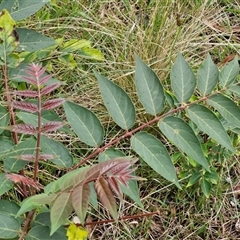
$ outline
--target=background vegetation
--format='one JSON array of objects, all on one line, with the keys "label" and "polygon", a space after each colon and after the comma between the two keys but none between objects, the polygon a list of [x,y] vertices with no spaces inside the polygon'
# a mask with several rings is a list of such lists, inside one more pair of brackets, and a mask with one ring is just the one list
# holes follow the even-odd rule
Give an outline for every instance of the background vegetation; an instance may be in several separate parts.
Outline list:
[{"label": "background vegetation", "polygon": [[[107,141],[120,134],[123,130],[118,129],[107,114],[101,99],[99,90],[93,70],[97,70],[124,88],[137,106],[139,105],[133,80],[134,62],[134,53],[138,54],[157,74],[165,86],[169,84],[170,70],[176,58],[178,52],[181,52],[192,67],[197,69],[209,52],[219,69],[231,54],[238,54],[240,43],[240,32],[239,23],[240,5],[238,1],[200,1],[196,0],[188,1],[153,0],[145,1],[116,0],[112,1],[101,0],[89,1],[56,0],[33,16],[20,24],[39,31],[53,38],[63,38],[67,40],[77,38],[90,40],[95,48],[99,49],[104,55],[105,61],[83,60],[81,56],[76,54],[72,62],[50,56],[46,57],[46,61],[50,58],[52,63],[47,65],[49,70],[60,80],[66,81],[66,85],[60,89],[62,96],[93,110],[104,124],[108,131]],[[120,215],[128,215],[135,214],[141,211],[159,211],[161,214],[148,218],[141,218],[89,228],[91,239],[234,239],[238,239],[239,233],[238,223],[239,215],[237,196],[234,192],[238,187],[239,163],[238,158],[216,150],[212,156],[218,160],[217,171],[220,177],[217,185],[214,185],[209,198],[205,197],[199,186],[184,188],[180,190],[162,178],[152,170],[146,166],[139,168],[138,175],[148,179],[140,184],[140,192],[144,210],[139,208],[136,204],[127,198],[124,199]],[[71,151],[76,162],[79,156],[88,155],[92,149],[80,144],[78,139],[53,133],[52,137],[63,142]],[[190,177],[191,164],[187,164],[185,159],[176,154],[178,176],[183,185],[187,185]],[[144,109],[138,107],[137,118],[139,123],[144,122],[149,118]],[[101,208],[95,214],[97,219],[107,219],[107,213]],[[48,171],[50,178],[55,179],[62,173],[54,172],[51,168],[43,171]],[[230,136],[235,139],[235,149],[239,152],[238,136],[233,134]],[[165,140],[169,152],[173,153],[177,150]],[[123,142],[116,147],[126,151],[129,146]]]}]

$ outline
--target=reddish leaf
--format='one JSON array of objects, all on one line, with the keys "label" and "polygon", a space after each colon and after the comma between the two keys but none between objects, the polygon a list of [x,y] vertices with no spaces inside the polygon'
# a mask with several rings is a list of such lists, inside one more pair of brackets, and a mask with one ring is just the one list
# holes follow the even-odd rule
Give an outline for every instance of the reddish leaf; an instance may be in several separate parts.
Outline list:
[{"label": "reddish leaf", "polygon": [[[120,163],[109,170],[109,172],[113,175],[120,175],[124,174],[125,171],[129,172],[129,168],[138,160],[136,159],[137,160],[127,161],[126,161],[122,163]],[[135,170],[130,170],[133,171]]]},{"label": "reddish leaf", "polygon": [[43,124],[42,129],[41,127],[42,132],[50,132],[55,131],[60,128],[64,125],[64,123],[57,121],[49,121],[51,122],[46,122],[48,123]]},{"label": "reddish leaf", "polygon": [[[20,154],[22,155],[18,155],[10,158],[22,159],[21,160],[32,162],[36,162],[35,161],[36,156],[32,154]],[[40,154],[39,159],[42,160],[47,160],[56,158],[56,156],[51,154]]]},{"label": "reddish leaf", "polygon": [[46,86],[41,90],[41,94],[44,95],[46,95],[58,88],[60,85],[59,83],[52,83],[54,84],[50,84]]},{"label": "reddish leaf", "polygon": [[85,185],[80,185],[72,191],[72,204],[75,211],[79,218],[81,223],[84,224],[87,211],[88,203],[89,205],[90,195],[91,193],[89,184],[83,184]]},{"label": "reddish leaf", "polygon": [[46,101],[43,105],[43,109],[48,110],[53,109],[61,105],[65,102],[65,99],[61,98],[57,98],[59,99],[54,99]]},{"label": "reddish leaf", "polygon": [[15,101],[17,102],[13,102],[12,105],[15,108],[26,111],[32,113],[37,112],[38,110],[38,109],[37,105],[31,103],[23,102]]},{"label": "reddish leaf", "polygon": [[30,83],[34,85],[38,85],[37,80],[37,79],[31,77],[23,76],[21,77],[23,78],[29,83]]},{"label": "reddish leaf", "polygon": [[48,160],[56,158],[58,156],[51,154],[40,154],[39,159],[42,160]]},{"label": "reddish leaf", "polygon": [[42,65],[41,63],[38,64],[32,63],[26,68],[29,69],[25,71],[30,71],[30,74],[33,73],[37,72],[41,69]]},{"label": "reddish leaf", "polygon": [[33,77],[38,78],[45,72],[46,68],[44,66],[42,69],[42,64],[36,64],[32,63],[32,65],[31,63],[29,67],[28,65],[28,68],[24,71],[28,74]]},{"label": "reddish leaf", "polygon": [[37,97],[38,95],[37,91],[31,90],[23,90],[21,91],[14,91],[14,94],[19,96],[30,97]]},{"label": "reddish leaf", "polygon": [[100,177],[96,180],[95,184],[95,188],[100,201],[109,211],[111,215],[116,222],[118,221],[117,214],[117,208],[115,199],[113,194],[110,188],[109,187],[108,182],[103,178],[105,177]]},{"label": "reddish leaf", "polygon": [[35,155],[31,154],[23,154],[16,156],[10,158],[13,158],[20,159],[25,161],[34,162],[35,160]]},{"label": "reddish leaf", "polygon": [[16,184],[17,183],[21,183],[27,186],[32,187],[33,187],[38,190],[40,189],[40,185],[32,180],[33,179],[30,179],[24,176],[18,174],[10,173],[11,174],[6,174],[6,178],[11,180],[12,181]]},{"label": "reddish leaf", "polygon": [[116,194],[120,199],[121,201],[123,197],[123,196],[122,192],[120,188],[119,183],[114,177],[110,177],[109,176],[108,181],[110,187]]},{"label": "reddish leaf", "polygon": [[41,84],[39,85],[42,85],[48,81],[48,80],[52,78],[52,75],[47,75],[41,78],[39,83]]},{"label": "reddish leaf", "polygon": [[114,159],[102,162],[98,164],[92,166],[88,171],[85,177],[85,181],[88,182],[92,181],[96,179],[101,175],[103,175],[111,171],[111,169],[115,167],[120,164],[129,164],[129,162],[132,162],[132,164],[137,160],[131,160],[128,158],[116,158]]},{"label": "reddish leaf", "polygon": [[33,125],[29,124],[16,124],[18,125],[13,125],[5,128],[13,132],[25,134],[29,134],[32,135],[36,133],[37,132],[35,127]]}]

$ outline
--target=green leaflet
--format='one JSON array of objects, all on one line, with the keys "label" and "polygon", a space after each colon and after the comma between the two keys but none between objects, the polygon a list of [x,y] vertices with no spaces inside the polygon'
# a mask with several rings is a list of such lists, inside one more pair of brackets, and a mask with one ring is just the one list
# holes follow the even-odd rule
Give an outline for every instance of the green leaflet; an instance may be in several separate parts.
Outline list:
[{"label": "green leaflet", "polygon": [[[0,126],[7,126],[10,120],[10,116],[6,108],[5,108],[1,106],[0,107]],[[0,135],[4,130],[5,129],[0,129]]]},{"label": "green leaflet", "polygon": [[131,145],[133,149],[150,167],[162,176],[180,188],[174,167],[168,152],[164,146],[157,138],[152,135],[145,132],[139,132],[137,133],[131,137]]},{"label": "green leaflet", "polygon": [[209,165],[204,155],[201,145],[198,140],[190,126],[181,119],[177,117],[169,116],[162,119],[164,120],[159,121],[158,126],[165,136],[171,141],[180,149],[192,158],[206,169],[209,170]]},{"label": "green leaflet", "polygon": [[3,0],[0,5],[0,11],[4,10],[2,9],[6,9],[11,13],[11,17],[16,21],[24,19],[32,15],[36,12],[48,2],[51,0],[34,0],[28,1],[30,0],[21,0],[21,3],[17,1],[15,1]]},{"label": "green leaflet", "polygon": [[65,102],[64,107],[67,119],[74,131],[77,135],[79,139],[88,145],[95,147],[96,147],[102,144],[104,135],[104,129],[99,120],[94,113],[87,109],[81,106],[74,103],[69,102]]},{"label": "green leaflet", "polygon": [[23,51],[32,52],[37,51],[42,49],[47,48],[56,44],[56,41],[53,39],[43,35],[42,34],[29,29],[23,28],[17,28],[16,30],[19,36],[19,45],[17,50],[19,51]]},{"label": "green leaflet", "polygon": [[17,237],[22,223],[22,219],[18,218],[15,217],[15,216],[19,209],[19,207],[15,202],[6,200],[0,200],[0,234],[1,238],[6,239],[11,239]]},{"label": "green leaflet", "polygon": [[234,59],[230,62],[224,66],[220,73],[219,78],[220,82],[222,86],[223,87],[227,86],[233,82],[238,74],[239,74],[239,70],[238,55],[236,55]]},{"label": "green leaflet", "polygon": [[135,56],[136,62],[135,78],[135,82],[139,99],[146,111],[150,114],[155,116],[156,115],[161,112],[164,106],[165,100],[165,98],[164,91],[159,79],[152,69],[151,69],[137,56]]},{"label": "green leaflet", "polygon": [[133,104],[130,98],[124,90],[117,85],[99,74],[95,72],[95,75],[98,80],[99,85],[102,97],[105,105],[110,115],[117,124],[122,128],[126,130],[131,128],[135,122],[136,116],[135,109]]},{"label": "green leaflet", "polygon": [[207,101],[207,103],[216,109],[222,116],[225,120],[232,124],[236,127],[240,127],[240,108],[230,99],[221,94],[217,94],[215,95],[210,97]]},{"label": "green leaflet", "polygon": [[219,73],[218,68],[213,62],[209,53],[208,54],[206,60],[204,61],[202,66],[198,69],[198,80],[197,85],[199,90],[203,96],[210,94],[216,85],[218,81]]},{"label": "green leaflet", "polygon": [[56,232],[59,227],[66,222],[73,209],[71,201],[71,192],[65,193],[67,192],[62,192],[57,198],[53,204],[51,208],[50,218],[51,220],[51,230],[50,235],[51,235]]},{"label": "green leaflet", "polygon": [[4,194],[6,192],[12,188],[13,188],[14,184],[13,181],[10,180],[5,177],[6,174],[2,173],[0,173],[0,196]]},{"label": "green leaflet", "polygon": [[21,207],[17,213],[16,216],[19,216],[26,212],[30,211],[37,208],[38,207],[47,204],[49,204],[56,199],[57,195],[55,194],[49,194],[49,195],[45,193],[42,193],[37,195],[31,196],[27,198],[21,203]]},{"label": "green leaflet", "polygon": [[50,236],[50,227],[46,226],[38,225],[31,228],[31,229],[26,236],[26,240],[67,240],[66,234],[66,230],[64,227],[60,227],[55,233]]},{"label": "green leaflet", "polygon": [[42,135],[41,138],[41,144],[40,142],[41,147],[41,151],[45,154],[51,154],[57,157],[56,158],[49,160],[58,166],[61,167],[71,167],[73,163],[73,159],[68,150],[64,145],[59,142],[52,139],[50,139]]},{"label": "green leaflet", "polygon": [[235,152],[235,151],[230,141],[229,137],[221,123],[214,113],[207,108],[203,106],[199,105],[191,105],[187,110],[187,112],[191,120],[197,125],[199,129],[208,134],[209,136],[228,149],[233,152]]},{"label": "green leaflet", "polygon": [[24,167],[27,163],[27,161],[20,160],[16,158],[18,156],[24,154],[33,154],[35,150],[36,144],[36,139],[32,137],[24,141],[19,143],[18,145],[13,146],[12,150],[6,154],[6,158],[4,161],[4,167],[5,171],[10,172],[17,172],[24,168]]},{"label": "green leaflet", "polygon": [[196,79],[194,74],[190,67],[183,57],[180,53],[178,53],[177,58],[171,70],[170,76],[171,80],[171,85],[177,99],[180,103],[187,102],[191,97],[195,89],[196,83]]}]

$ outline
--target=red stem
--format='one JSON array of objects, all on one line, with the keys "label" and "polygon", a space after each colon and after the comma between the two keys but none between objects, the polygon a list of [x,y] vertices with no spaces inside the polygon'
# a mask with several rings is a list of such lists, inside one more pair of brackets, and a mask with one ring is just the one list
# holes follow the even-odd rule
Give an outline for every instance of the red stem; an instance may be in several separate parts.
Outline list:
[{"label": "red stem", "polygon": [[37,138],[36,153],[35,158],[34,175],[34,182],[37,183],[38,167],[40,153],[40,149],[41,133],[41,113],[42,109],[41,104],[41,85],[40,85],[38,77],[36,77],[38,85],[37,88],[38,86],[38,121],[37,134]]},{"label": "red stem", "polygon": [[[117,219],[120,221],[123,220],[133,219],[147,217],[159,214],[159,211],[154,211],[156,212],[153,212],[141,214],[134,215],[130,216],[125,216]],[[115,220],[111,219],[107,220],[106,220],[94,222],[87,222],[83,225],[85,226],[89,226],[94,225],[92,226],[98,225],[102,225],[100,224],[115,222]],[[78,226],[84,226],[81,224],[75,224]],[[63,227],[67,227],[70,225],[66,225]]]}]

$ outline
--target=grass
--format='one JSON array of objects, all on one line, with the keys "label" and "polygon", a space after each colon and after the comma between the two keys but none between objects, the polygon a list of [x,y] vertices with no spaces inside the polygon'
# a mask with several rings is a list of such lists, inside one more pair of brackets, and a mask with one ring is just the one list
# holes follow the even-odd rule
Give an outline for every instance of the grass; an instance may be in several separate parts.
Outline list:
[{"label": "grass", "polygon": [[[169,71],[176,57],[177,52],[181,52],[192,66],[198,67],[208,52],[211,54],[216,64],[220,65],[221,61],[230,54],[239,53],[240,39],[238,23],[240,8],[238,1],[211,1],[205,0],[201,1],[143,0],[116,0],[112,1],[102,0],[89,1],[85,0],[79,1],[61,0],[61,7],[49,7],[50,18],[46,21],[46,9],[35,16],[27,25],[55,38],[64,37],[64,39],[83,38],[91,40],[94,46],[102,51],[106,59],[104,62],[94,62],[75,56],[79,66],[71,71],[62,63],[56,60],[53,61],[53,70],[57,78],[67,81],[67,86],[62,89],[62,93],[66,98],[71,97],[75,102],[94,110],[106,127],[107,131],[107,141],[119,134],[121,130],[117,129],[112,121],[108,116],[101,100],[96,80],[93,74],[93,68],[123,87],[133,99],[136,105],[140,109],[133,82],[134,60],[135,53],[153,68],[166,87],[169,83]],[[131,215],[139,213],[158,210],[160,214],[149,218],[143,218],[121,221],[117,224],[106,224],[90,229],[90,239],[135,239],[139,240],[154,239],[168,240],[223,239],[238,239],[239,233],[235,226],[239,218],[239,207],[230,205],[235,195],[230,193],[238,183],[239,165],[239,158],[223,160],[219,167],[220,180],[213,190],[210,198],[206,199],[200,190],[200,186],[196,186],[179,190],[146,166],[139,166],[138,173],[149,180],[140,184],[140,192],[144,208],[140,208],[126,197],[120,209],[122,215]],[[79,152],[79,147],[86,148],[74,139],[65,140],[73,153],[76,159],[92,149],[83,149]],[[100,207],[91,218],[99,220],[108,218],[108,213]],[[144,122],[147,117],[142,109],[138,111],[138,122]],[[125,150],[128,146],[128,142],[123,142],[116,147]],[[182,186],[187,185],[189,175],[181,179]],[[181,164],[182,159],[178,165],[180,169],[188,166]],[[230,184],[226,180],[229,176],[231,180]],[[170,146],[170,151],[174,152],[174,148]],[[235,175],[230,174],[233,168]]]}]

